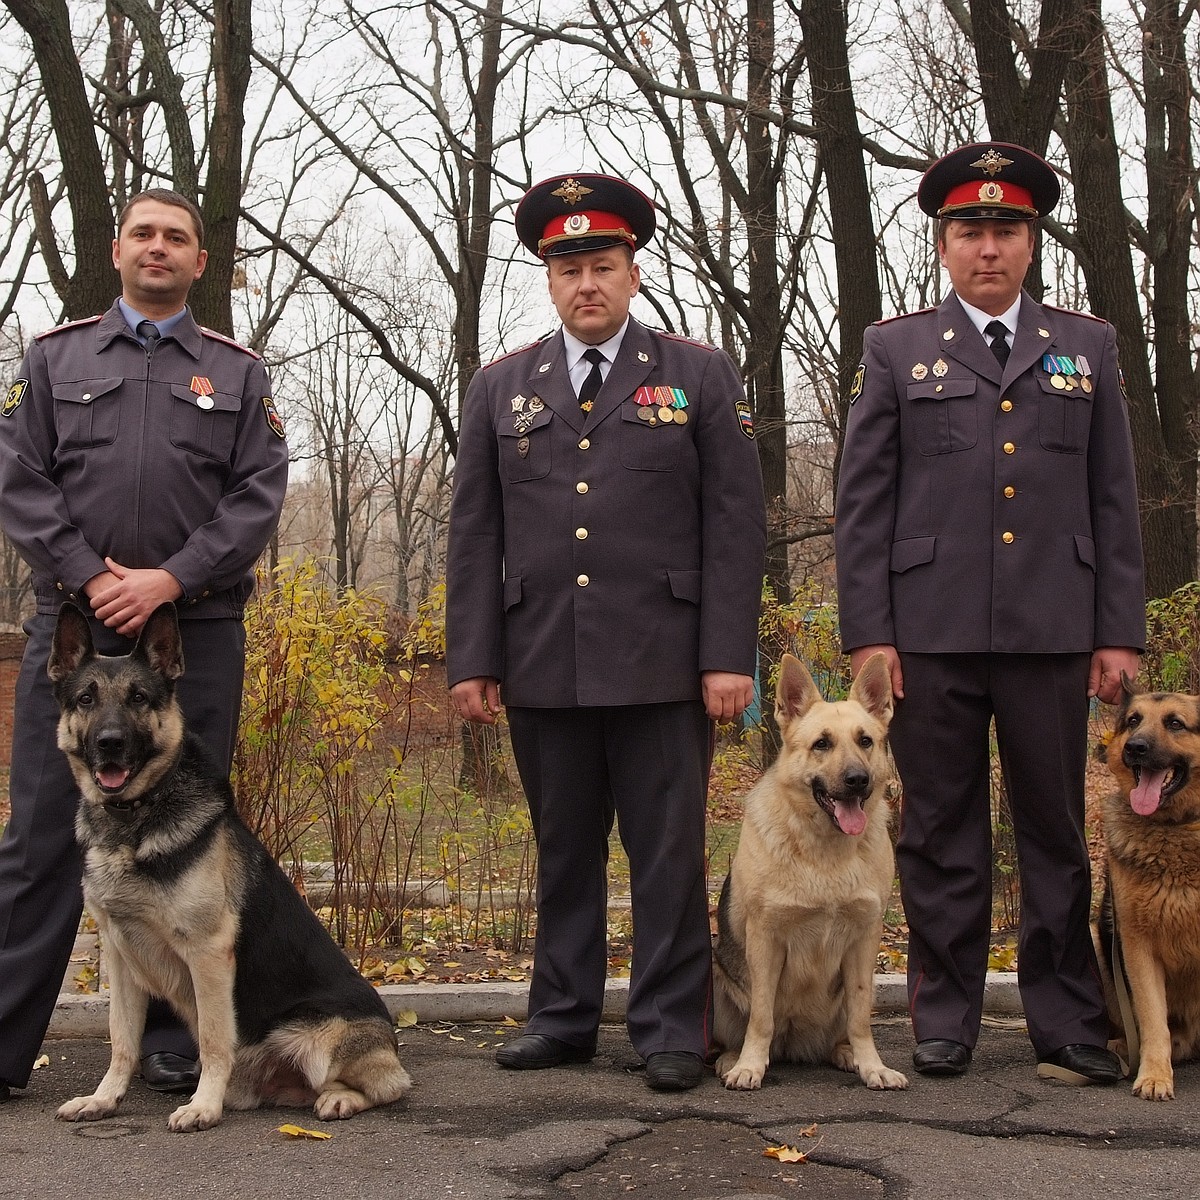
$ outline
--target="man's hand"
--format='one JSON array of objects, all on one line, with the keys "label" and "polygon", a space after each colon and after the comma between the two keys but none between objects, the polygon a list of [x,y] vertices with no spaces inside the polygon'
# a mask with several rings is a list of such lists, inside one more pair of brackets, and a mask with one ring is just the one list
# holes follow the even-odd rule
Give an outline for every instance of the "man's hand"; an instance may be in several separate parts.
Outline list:
[{"label": "man's hand", "polygon": [[136,636],[155,609],[163,603],[180,599],[184,593],[181,584],[171,573],[161,568],[143,569],[126,568],[107,556],[104,561],[109,571],[94,577],[85,584],[83,589],[97,618],[107,626],[128,637]]},{"label": "man's hand", "polygon": [[473,677],[456,683],[450,690],[451,700],[459,714],[466,721],[485,724],[495,724],[501,708],[498,681],[492,677]]},{"label": "man's hand", "polygon": [[1121,675],[1123,671],[1130,681],[1136,678],[1140,662],[1138,651],[1125,647],[1102,647],[1096,649],[1092,655],[1087,687],[1088,698],[1095,697],[1108,704],[1117,704],[1121,697]]},{"label": "man's hand", "polygon": [[753,697],[754,681],[751,676],[721,671],[708,671],[701,674],[702,694],[707,714],[713,720],[719,723],[730,723],[749,705]]},{"label": "man's hand", "polygon": [[883,652],[888,659],[892,692],[895,699],[903,699],[903,675],[899,656],[895,646],[888,644],[879,644],[853,648],[850,653],[851,676],[855,678],[865,663],[874,653]]}]

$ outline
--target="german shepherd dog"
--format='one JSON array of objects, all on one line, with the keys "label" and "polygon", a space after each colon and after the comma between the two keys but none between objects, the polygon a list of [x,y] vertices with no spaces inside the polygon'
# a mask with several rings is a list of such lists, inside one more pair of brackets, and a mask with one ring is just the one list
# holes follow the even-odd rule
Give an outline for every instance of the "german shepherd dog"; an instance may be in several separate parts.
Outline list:
[{"label": "german shepherd dog", "polygon": [[196,735],[187,732],[174,687],[184,668],[179,629],[173,605],[162,605],[149,617],[131,655],[109,657],[96,654],[86,617],[69,602],[59,611],[48,668],[62,713],[57,736],[82,793],[75,830],[84,856],[84,895],[109,956],[111,1061],[96,1092],[64,1103],[56,1115],[65,1120],[93,1120],[113,1115],[137,1068],[148,996],[163,996],[180,1013],[199,1043],[201,1077],[193,1099],[174,1110],[167,1124],[174,1131],[204,1130],[219,1123],[224,1108],[245,1109],[268,1103],[312,1105],[321,1120],[344,1118],[403,1097],[411,1083],[399,1060],[390,1016],[380,997],[357,972],[271,857],[239,818],[227,778],[212,763]]},{"label": "german shepherd dog", "polygon": [[[1169,1100],[1174,1096],[1173,1064],[1200,1055],[1200,697],[1174,693],[1150,693],[1123,679],[1123,692],[1106,758],[1120,789],[1106,797],[1103,810],[1108,876],[1096,937],[1113,1024],[1126,1034],[1112,1046],[1123,1058],[1141,1044],[1132,1093],[1148,1100]],[[1121,967],[1109,957],[1114,921],[1120,956],[1132,1003],[1135,1029],[1126,1029],[1116,1002],[1115,976]]]},{"label": "german shepherd dog", "polygon": [[893,776],[885,738],[894,707],[885,655],[876,653],[863,666],[846,701],[824,702],[804,664],[790,654],[783,657],[777,688],[775,712],[783,740],[777,760],[747,796],[739,846],[720,897],[714,978],[714,1041],[724,1049],[715,1068],[728,1089],[759,1089],[770,1060],[829,1062],[845,1071],[855,1071],[870,1089],[907,1088],[907,1077],[883,1064],[874,1043],[871,1025],[875,965],[881,941],[883,914],[893,886],[894,864],[884,789]]}]

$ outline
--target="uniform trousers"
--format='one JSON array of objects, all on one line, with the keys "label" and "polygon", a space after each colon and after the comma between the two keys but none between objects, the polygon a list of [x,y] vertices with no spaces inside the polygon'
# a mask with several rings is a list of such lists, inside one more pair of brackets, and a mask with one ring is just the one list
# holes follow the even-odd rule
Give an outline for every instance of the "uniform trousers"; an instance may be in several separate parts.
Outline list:
[{"label": "uniform trousers", "polygon": [[946,1038],[974,1047],[981,1020],[992,917],[992,866],[989,730],[993,716],[1002,771],[1013,822],[1021,890],[1018,979],[1030,1039],[1040,1057],[1074,1043],[1105,1045],[1107,1022],[1090,929],[1091,874],[1084,827],[1084,781],[1087,747],[1089,654],[900,654],[905,691],[888,733],[904,790],[896,852],[902,898],[909,930],[908,989],[915,1039]]},{"label": "uniform trousers", "polygon": [[626,1023],[633,1048],[644,1058],[659,1051],[687,1051],[704,1057],[708,1049],[711,1002],[711,941],[708,914],[705,848],[706,800],[714,730],[700,701],[632,706],[553,709],[507,707],[512,747],[530,808],[538,849],[537,926],[527,1032],[552,1036],[575,1046],[594,1046],[602,1013],[607,967],[607,864],[614,814],[630,866],[634,943]]},{"label": "uniform trousers", "polygon": [[[28,639],[15,691],[13,746],[10,786],[11,816],[0,843],[0,1080],[19,1088],[26,1086],[55,1006],[77,932],[82,908],[81,859],[73,831],[79,793],[65,756],[55,744],[59,711],[46,669],[56,617],[38,614],[24,624]],[[245,627],[240,619],[180,620],[186,672],[175,686],[191,729],[203,739],[219,765],[230,765],[238,725],[244,666]],[[196,1052],[189,1034],[161,1003],[148,1014],[144,1053],[166,1050],[195,1058]],[[134,643],[91,619],[92,637],[99,653],[127,654]]]}]

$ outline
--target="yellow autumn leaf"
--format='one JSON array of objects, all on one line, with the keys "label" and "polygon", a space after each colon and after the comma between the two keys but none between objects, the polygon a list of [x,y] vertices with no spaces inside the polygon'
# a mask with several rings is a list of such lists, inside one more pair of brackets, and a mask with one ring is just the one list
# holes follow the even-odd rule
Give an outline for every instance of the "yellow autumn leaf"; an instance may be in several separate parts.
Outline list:
[{"label": "yellow autumn leaf", "polygon": [[291,1124],[286,1124],[278,1127],[278,1131],[290,1137],[317,1140],[330,1140],[334,1135],[325,1132],[310,1130]]},{"label": "yellow autumn leaf", "polygon": [[395,1028],[400,1029],[415,1026],[418,1022],[418,1016],[416,1012],[410,1009],[396,1013]]},{"label": "yellow autumn leaf", "polygon": [[504,1026],[509,1027],[520,1027],[521,1023],[510,1016],[505,1016],[503,1023]]},{"label": "yellow autumn leaf", "polygon": [[813,1137],[817,1136],[819,1126],[815,1123],[814,1123],[802,1128],[798,1131],[800,1137]]},{"label": "yellow autumn leaf", "polygon": [[48,1055],[43,1054],[33,1063],[33,1069],[36,1070],[50,1065],[50,1059]]},{"label": "yellow autumn leaf", "polygon": [[790,1163],[802,1163],[807,1161],[807,1154],[795,1147],[784,1145],[767,1147],[763,1152],[763,1156],[773,1158],[781,1162]]}]

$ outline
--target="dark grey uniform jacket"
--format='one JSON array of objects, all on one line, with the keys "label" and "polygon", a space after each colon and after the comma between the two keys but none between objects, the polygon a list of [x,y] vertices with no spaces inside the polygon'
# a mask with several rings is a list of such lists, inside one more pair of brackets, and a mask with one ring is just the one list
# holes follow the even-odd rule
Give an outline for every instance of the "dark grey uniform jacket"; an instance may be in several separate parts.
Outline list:
[{"label": "dark grey uniform jacket", "polygon": [[[756,447],[735,406],[746,401],[737,371],[727,355],[706,345],[648,330],[631,319],[616,359],[590,414],[582,413],[568,375],[562,333],[497,361],[476,373],[465,399],[450,524],[447,613],[448,683],[479,676],[499,678],[505,704],[535,707],[643,704],[697,699],[700,675],[710,669],[753,675],[765,545],[763,492]],[[641,421],[635,396],[641,386],[681,388],[687,399],[687,424]],[[517,418],[536,396],[544,405],[527,427]]]},{"label": "dark grey uniform jacket", "polygon": [[167,568],[183,585],[180,618],[240,617],[253,585],[253,567],[275,528],[287,481],[287,450],[273,405],[267,373],[259,356],[216,333],[200,328],[188,313],[147,357],[115,304],[105,315],[54,329],[34,340],[0,414],[0,515],[5,531],[33,570],[38,612],[54,614],[65,598],[79,599],[84,582],[105,570],[105,554],[130,568]]},{"label": "dark grey uniform jacket", "polygon": [[[1017,334],[1004,372],[953,294],[938,307],[877,324],[866,331],[861,375],[848,419],[837,501],[836,546],[841,632],[845,648],[887,643],[912,653],[995,652],[1038,653],[1089,652],[1101,646],[1145,646],[1143,569],[1131,441],[1112,325],[1091,316],[1036,304],[1023,293]],[[1056,387],[1042,362],[1045,354],[1087,360],[1090,391],[1076,375],[1074,389]]]}]

